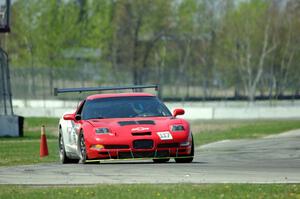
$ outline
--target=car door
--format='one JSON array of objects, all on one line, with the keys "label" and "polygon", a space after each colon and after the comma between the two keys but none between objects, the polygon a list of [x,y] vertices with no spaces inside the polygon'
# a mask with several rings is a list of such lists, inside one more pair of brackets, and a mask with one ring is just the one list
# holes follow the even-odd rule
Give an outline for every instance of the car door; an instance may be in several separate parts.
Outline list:
[{"label": "car door", "polygon": [[81,102],[76,112],[75,113],[75,118],[74,122],[73,120],[67,121],[70,122],[67,126],[66,132],[66,136],[63,138],[66,139],[65,144],[66,147],[68,151],[73,153],[77,153],[77,149],[78,137],[82,122],[80,119],[76,119],[80,117],[81,117],[81,112],[85,102],[86,101]]}]

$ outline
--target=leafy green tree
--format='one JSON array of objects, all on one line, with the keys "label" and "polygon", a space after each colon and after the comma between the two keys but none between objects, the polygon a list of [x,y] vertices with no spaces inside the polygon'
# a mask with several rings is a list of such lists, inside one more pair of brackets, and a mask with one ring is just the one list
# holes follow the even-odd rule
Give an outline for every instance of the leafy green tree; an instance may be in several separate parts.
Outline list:
[{"label": "leafy green tree", "polygon": [[298,10],[300,5],[297,1],[291,1],[283,8],[279,7],[275,4],[273,4],[270,10],[270,14],[272,19],[272,23],[271,24],[273,32],[274,38],[276,40],[277,46],[269,60],[268,71],[270,81],[269,85],[269,93],[270,99],[273,95],[273,90],[275,90],[275,95],[276,99],[279,96],[284,95],[284,91],[288,89],[289,84],[293,85],[297,80],[293,78],[298,70],[294,66],[299,67],[296,60],[299,55],[299,49],[297,44],[299,41],[298,37],[300,24],[298,19],[300,14]]},{"label": "leafy green tree", "polygon": [[40,35],[38,43],[39,43],[37,56],[39,57],[40,63],[44,65],[49,67],[49,78],[50,92],[52,95],[53,89],[53,83],[56,73],[55,75],[52,68],[63,66],[71,60],[64,59],[64,50],[70,48],[74,48],[79,45],[78,39],[80,39],[78,36],[79,27],[77,23],[78,17],[78,7],[75,3],[70,1],[66,2],[54,0],[41,0],[43,7],[40,14],[38,24],[38,28],[37,33]]},{"label": "leafy green tree", "polygon": [[[231,0],[218,1],[202,0],[187,0],[183,1],[161,0],[70,0],[66,1],[58,0],[31,0],[23,1],[13,1],[12,10],[12,32],[9,36],[8,47],[13,66],[23,68],[30,73],[24,75],[23,79],[30,82],[26,88],[26,92],[31,96],[36,96],[35,89],[41,82],[41,74],[37,74],[37,68],[47,71],[47,76],[42,76],[47,82],[51,95],[54,85],[61,81],[75,81],[83,86],[88,82],[104,84],[127,84],[160,83],[166,85],[164,93],[184,99],[193,96],[200,96],[204,99],[215,96],[221,91],[223,95],[231,95],[234,90],[235,96],[246,95],[252,102],[259,90],[263,96],[267,90],[270,97],[282,95],[288,92],[299,93],[299,64],[300,5],[297,0],[282,1],[264,0],[237,1]],[[56,72],[61,68],[66,68],[75,75]],[[95,66],[95,71],[86,71],[85,66],[89,64]],[[82,65],[81,74],[74,70]],[[89,72],[91,76],[85,75]]]},{"label": "leafy green tree", "polygon": [[12,6],[12,16],[11,33],[9,34],[8,49],[9,53],[12,58],[12,65],[20,67],[29,67],[30,75],[29,79],[30,83],[28,87],[28,91],[32,96],[36,96],[35,89],[36,91],[36,79],[34,69],[39,63],[37,56],[39,46],[38,39],[40,36],[37,32],[38,28],[39,18],[38,14],[42,6],[41,2],[36,0],[29,0],[27,1],[16,1]]},{"label": "leafy green tree", "polygon": [[239,75],[242,81],[245,92],[247,94],[250,101],[254,100],[258,84],[261,79],[263,73],[266,66],[266,60],[272,51],[273,52],[277,45],[272,33],[271,24],[271,19],[268,14],[269,4],[263,1],[257,0],[252,0],[252,1],[240,3],[238,7],[231,12],[227,14],[224,29],[226,34],[224,41],[225,50],[229,53],[228,58],[232,60],[236,71]]},{"label": "leafy green tree", "polygon": [[168,29],[170,25],[168,20],[168,14],[170,11],[170,1],[161,1],[157,0],[153,1],[147,0],[135,1],[124,0],[120,1],[115,1],[114,14],[112,20],[112,25],[114,29],[112,41],[113,46],[112,55],[115,56],[113,64],[118,66],[124,66],[131,72],[134,85],[135,84],[142,84],[147,77],[147,71],[149,68],[149,58],[153,55],[156,45]]}]

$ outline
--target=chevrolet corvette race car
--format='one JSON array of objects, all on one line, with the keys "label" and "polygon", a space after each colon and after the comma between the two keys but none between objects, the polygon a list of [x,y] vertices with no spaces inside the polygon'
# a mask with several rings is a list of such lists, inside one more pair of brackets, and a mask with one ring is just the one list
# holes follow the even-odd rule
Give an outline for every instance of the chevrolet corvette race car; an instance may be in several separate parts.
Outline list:
[{"label": "chevrolet corvette race car", "polygon": [[[123,159],[150,158],[156,163],[168,162],[173,157],[177,163],[188,163],[192,162],[194,154],[194,146],[193,139],[189,124],[186,120],[176,117],[184,114],[184,109],[175,109],[172,114],[164,104],[154,95],[148,93],[136,92],[130,93],[95,94],[88,96],[79,105],[73,113],[64,114],[60,120],[58,128],[59,148],[60,159],[62,163],[84,163],[97,160],[106,159]],[[157,87],[157,85],[144,86],[119,87],[79,88],[55,89],[55,93],[113,90],[137,89]]]}]

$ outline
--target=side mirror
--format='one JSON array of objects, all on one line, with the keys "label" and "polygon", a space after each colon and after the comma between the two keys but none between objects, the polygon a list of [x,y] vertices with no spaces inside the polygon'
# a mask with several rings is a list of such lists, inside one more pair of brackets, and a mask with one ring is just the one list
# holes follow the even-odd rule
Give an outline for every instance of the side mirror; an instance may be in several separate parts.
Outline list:
[{"label": "side mirror", "polygon": [[178,115],[184,115],[185,112],[184,109],[175,109],[173,112],[173,116],[174,118]]},{"label": "side mirror", "polygon": [[77,121],[81,120],[81,115],[80,114],[76,114],[75,117],[76,122]]},{"label": "side mirror", "polygon": [[63,117],[64,120],[73,120],[74,122],[75,118],[74,114],[65,114]]}]

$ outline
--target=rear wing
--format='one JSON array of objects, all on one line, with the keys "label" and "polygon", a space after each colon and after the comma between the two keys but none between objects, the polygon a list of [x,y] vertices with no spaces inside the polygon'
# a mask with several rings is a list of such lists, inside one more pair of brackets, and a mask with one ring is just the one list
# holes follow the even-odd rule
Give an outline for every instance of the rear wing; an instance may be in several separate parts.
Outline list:
[{"label": "rear wing", "polygon": [[60,88],[54,88],[54,95],[56,96],[60,93],[75,92],[79,92],[79,93],[83,92],[96,91],[102,91],[119,90],[131,90],[134,92],[135,92],[141,89],[148,88],[154,88],[157,92],[159,89],[159,85],[131,85],[133,86],[128,86],[110,87],[94,87],[76,88],[64,88],[58,89]]}]

